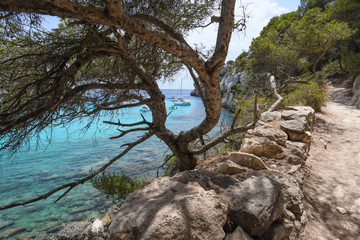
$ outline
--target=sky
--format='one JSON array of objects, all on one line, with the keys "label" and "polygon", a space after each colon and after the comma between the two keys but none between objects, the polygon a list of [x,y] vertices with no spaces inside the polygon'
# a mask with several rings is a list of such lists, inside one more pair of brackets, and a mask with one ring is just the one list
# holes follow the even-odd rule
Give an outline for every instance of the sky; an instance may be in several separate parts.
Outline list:
[{"label": "sky", "polygon": [[[236,7],[235,17],[241,17],[241,4],[246,5],[247,9],[246,11],[249,16],[245,33],[235,31],[233,32],[226,61],[235,60],[244,50],[247,51],[251,43],[252,39],[258,37],[264,26],[266,26],[272,17],[276,16],[296,10],[300,4],[300,0],[237,0]],[[186,39],[191,45],[203,43],[209,49],[215,45],[217,30],[217,25],[215,23],[202,31],[196,30]],[[178,74],[178,76],[174,82],[162,84],[160,87],[166,89],[175,89],[180,88],[182,79],[182,89],[194,89],[193,82],[189,74],[184,70]]]},{"label": "sky", "polygon": [[[264,26],[266,26],[272,17],[281,15],[281,14],[296,10],[300,4],[300,0],[236,0],[236,8],[235,17],[240,18],[242,10],[240,7],[242,5],[246,6],[246,12],[249,16],[247,23],[246,32],[241,32],[235,31],[233,32],[226,61],[233,60],[243,52],[248,50],[251,43],[252,39],[257,37]],[[186,39],[191,46],[203,44],[208,49],[210,49],[216,44],[217,24],[213,24],[204,29],[193,31]],[[183,89],[194,89],[193,82],[189,74],[185,70],[178,73],[173,82],[160,83],[160,89],[178,89],[182,86]],[[56,19],[47,18],[47,23],[49,27],[53,25]]]}]

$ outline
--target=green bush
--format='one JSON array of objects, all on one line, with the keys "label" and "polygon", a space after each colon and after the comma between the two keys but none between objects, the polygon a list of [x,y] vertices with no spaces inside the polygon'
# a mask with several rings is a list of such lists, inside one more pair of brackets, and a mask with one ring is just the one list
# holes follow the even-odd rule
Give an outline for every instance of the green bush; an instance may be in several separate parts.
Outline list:
[{"label": "green bush", "polygon": [[126,196],[134,191],[146,182],[146,180],[136,177],[133,178],[127,175],[122,172],[118,173],[117,172],[107,173],[101,173],[103,174],[94,177],[91,181],[92,185],[99,190],[105,194],[107,198],[111,198],[116,205],[121,205]]},{"label": "green bush", "polygon": [[176,156],[173,156],[169,154],[165,156],[164,161],[167,161],[162,168],[163,169],[163,173],[162,176],[172,176],[179,172],[179,164],[178,160]]},{"label": "green bush", "polygon": [[312,107],[315,111],[319,112],[321,111],[321,107],[328,98],[328,97],[324,88],[320,87],[318,83],[314,82],[309,82],[308,84],[304,84],[296,86],[295,90],[285,95],[286,94],[281,94],[284,98],[282,105],[282,107],[290,105],[304,105]]}]

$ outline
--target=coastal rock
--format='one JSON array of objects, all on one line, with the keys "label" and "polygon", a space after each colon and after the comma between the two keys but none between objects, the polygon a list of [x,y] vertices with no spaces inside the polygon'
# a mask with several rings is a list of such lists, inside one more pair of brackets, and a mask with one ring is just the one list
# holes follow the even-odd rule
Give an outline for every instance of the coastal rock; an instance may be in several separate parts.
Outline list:
[{"label": "coastal rock", "polygon": [[302,201],[304,197],[301,188],[301,184],[300,180],[288,174],[276,171],[262,170],[256,173],[256,176],[263,177],[267,177],[280,184],[281,186],[281,191],[284,198],[284,207],[294,214],[297,215],[302,215],[303,211],[303,203]]},{"label": "coastal rock", "polygon": [[288,226],[284,225],[280,223],[274,223],[264,235],[264,239],[269,240],[280,240],[287,239],[287,238],[291,233],[292,229],[292,225]]},{"label": "coastal rock", "polygon": [[250,237],[242,228],[238,226],[233,233],[230,234],[226,236],[224,240],[252,240],[254,239]]},{"label": "coastal rock", "polygon": [[311,140],[311,136],[312,136],[310,132],[306,130],[307,128],[307,122],[303,119],[299,119],[301,120],[292,120],[282,121],[280,125],[281,125],[281,129],[283,129],[288,135],[290,140],[299,141],[301,141],[310,144]]},{"label": "coastal rock", "polygon": [[312,131],[315,120],[315,111],[312,107],[306,106],[286,106],[284,112],[288,110],[292,110],[297,112],[297,114],[293,115],[287,115],[289,114],[282,115],[284,119],[288,118],[290,120],[294,120],[299,119],[303,117],[305,117],[305,119],[307,122],[310,129],[307,129]]},{"label": "coastal rock", "polygon": [[252,135],[260,137],[265,137],[273,141],[282,146],[285,146],[285,144],[288,138],[288,136],[284,131],[275,128],[270,125],[270,127],[266,126],[267,127],[261,126],[262,127],[257,127],[254,129],[249,129],[247,133],[248,137],[252,136]]},{"label": "coastal rock", "polygon": [[281,128],[286,132],[292,132],[301,133],[305,133],[306,129],[306,126],[307,122],[303,119],[297,120],[290,120],[282,121],[281,124]]},{"label": "coastal rock", "polygon": [[91,232],[97,234],[97,233],[101,233],[104,232],[104,222],[102,220],[96,219],[95,220],[92,224],[91,231]]},{"label": "coastal rock", "polygon": [[[227,174],[231,175],[240,173],[244,173],[250,171],[245,165],[245,167],[241,166],[240,165],[235,163],[236,162],[229,160],[227,160],[224,162],[218,167],[213,170],[214,172],[222,174]],[[231,160],[231,156],[230,154],[230,158]]]},{"label": "coastal rock", "polygon": [[297,156],[304,160],[308,159],[307,158],[308,146],[308,144],[302,142],[286,141],[286,147],[289,151],[290,154],[293,155]]},{"label": "coastal rock", "polygon": [[265,122],[270,122],[276,120],[280,120],[282,116],[280,112],[278,111],[271,111],[273,112],[266,111],[261,114],[260,119],[261,120]]},{"label": "coastal rock", "polygon": [[109,231],[111,238],[118,239],[170,239],[174,240],[179,239],[223,239],[225,236],[223,229],[228,211],[228,207],[219,196],[217,196],[213,190],[205,191],[197,182],[190,182],[186,184],[176,181],[166,177],[156,179],[147,186],[137,190],[126,198],[124,203],[114,217],[112,222],[109,227]]},{"label": "coastal rock", "polygon": [[244,181],[236,183],[235,185],[231,186],[219,195],[231,204],[231,209],[229,214],[229,218],[236,226],[240,226],[251,236],[261,236],[270,226],[274,222],[279,220],[283,213],[283,208],[284,200],[281,191],[281,185],[267,177],[263,176],[254,176]]},{"label": "coastal rock", "polygon": [[282,157],[281,154],[283,151],[282,147],[277,144],[276,142],[271,140],[266,137],[260,137],[249,135],[243,139],[243,142],[240,151],[243,152],[253,154],[260,157],[273,158],[278,158]]},{"label": "coastal rock", "polygon": [[221,189],[225,189],[234,184],[239,181],[238,180],[234,178],[227,175],[221,174],[219,174],[213,171],[213,172],[201,169],[196,169],[194,170],[188,171],[184,171],[177,174],[173,177],[171,179],[175,181],[182,182],[180,183],[186,184],[190,182],[195,182],[199,184],[200,186],[206,190],[214,190],[218,193]]},{"label": "coastal rock", "polygon": [[231,153],[230,154],[230,160],[235,163],[241,166],[253,169],[255,170],[268,169],[267,167],[261,159],[255,155],[249,153],[239,152],[233,152]]}]

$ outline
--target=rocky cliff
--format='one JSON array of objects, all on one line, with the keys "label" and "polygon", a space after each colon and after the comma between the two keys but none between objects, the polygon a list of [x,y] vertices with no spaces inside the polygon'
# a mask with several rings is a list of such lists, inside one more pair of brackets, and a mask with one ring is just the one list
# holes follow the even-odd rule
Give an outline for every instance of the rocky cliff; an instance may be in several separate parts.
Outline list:
[{"label": "rocky cliff", "polygon": [[[227,109],[233,112],[235,111],[236,107],[234,100],[234,87],[239,83],[244,83],[244,78],[245,80],[246,73],[242,72],[237,72],[235,68],[231,71],[223,69],[221,73],[220,74],[220,87],[222,91],[222,106]],[[191,92],[192,97],[193,96],[199,96],[199,94],[196,88]]]}]

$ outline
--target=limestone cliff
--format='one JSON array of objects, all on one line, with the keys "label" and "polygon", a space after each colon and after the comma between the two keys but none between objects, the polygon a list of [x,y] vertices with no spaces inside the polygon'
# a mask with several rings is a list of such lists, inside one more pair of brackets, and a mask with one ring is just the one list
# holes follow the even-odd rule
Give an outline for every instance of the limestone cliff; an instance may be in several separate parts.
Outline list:
[{"label": "limestone cliff", "polygon": [[[232,69],[234,70],[229,70],[223,69],[221,73],[220,74],[220,87],[222,91],[222,106],[227,109],[234,112],[236,107],[235,105],[234,98],[234,86],[239,83],[244,83],[244,78],[245,80],[246,73],[242,72],[237,72],[236,68]],[[199,96],[199,94],[196,88],[191,92],[191,96]]]}]

